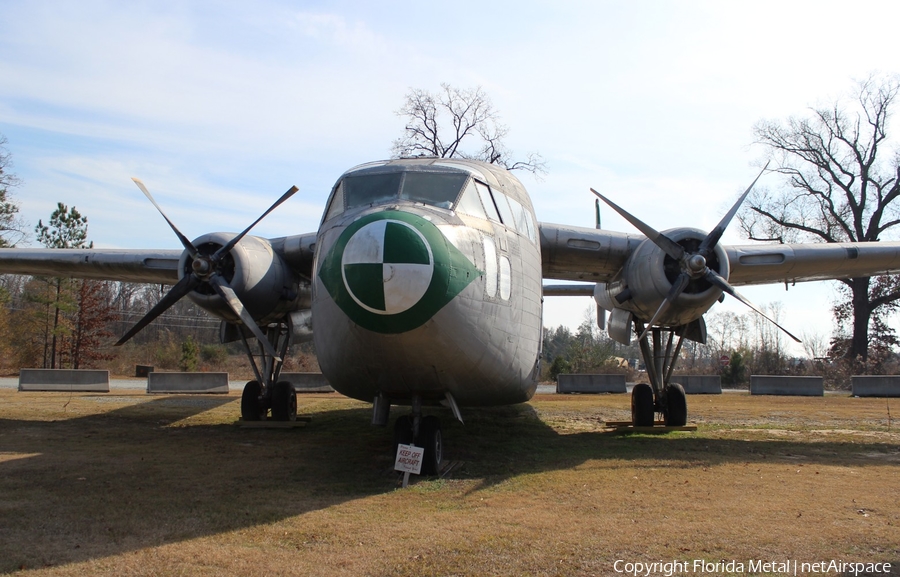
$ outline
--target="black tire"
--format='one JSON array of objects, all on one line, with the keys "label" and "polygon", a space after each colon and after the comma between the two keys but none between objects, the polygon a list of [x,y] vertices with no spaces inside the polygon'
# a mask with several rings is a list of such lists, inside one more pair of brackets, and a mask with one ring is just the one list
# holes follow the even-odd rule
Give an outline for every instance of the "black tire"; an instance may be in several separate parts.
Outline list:
[{"label": "black tire", "polygon": [[399,445],[404,444],[408,445],[412,443],[413,438],[412,423],[412,419],[410,415],[402,415],[395,420],[393,437],[392,452],[392,458],[396,460],[397,450]]},{"label": "black tire", "polygon": [[666,405],[665,422],[666,426],[681,427],[687,425],[687,409],[685,392],[681,384],[673,383],[666,386]]},{"label": "black tire", "polygon": [[259,421],[265,419],[265,409],[260,399],[261,391],[261,387],[258,381],[250,381],[245,386],[242,393],[241,404],[241,418],[245,421]]},{"label": "black tire", "polygon": [[632,424],[636,427],[650,427],[654,425],[654,420],[655,414],[653,392],[652,388],[647,383],[642,383],[634,386],[632,392]]},{"label": "black tire", "polygon": [[442,433],[439,419],[436,416],[430,415],[422,418],[419,435],[421,445],[424,447],[423,463],[421,471],[423,475],[437,475],[440,471],[440,467],[443,456],[442,449]]},{"label": "black tire", "polygon": [[413,440],[412,419],[411,415],[403,415],[396,418],[394,429],[394,442],[396,445],[403,444],[411,444]]},{"label": "black tire", "polygon": [[272,418],[276,421],[296,421],[297,411],[297,404],[296,393],[293,384],[287,381],[280,381],[275,384],[272,394]]}]

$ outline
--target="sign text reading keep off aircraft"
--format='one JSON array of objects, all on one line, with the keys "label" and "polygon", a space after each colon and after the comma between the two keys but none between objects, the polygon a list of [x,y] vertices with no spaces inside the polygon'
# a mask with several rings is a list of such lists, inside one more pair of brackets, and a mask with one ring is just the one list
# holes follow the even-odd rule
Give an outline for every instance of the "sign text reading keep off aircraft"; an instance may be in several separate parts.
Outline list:
[{"label": "sign text reading keep off aircraft", "polygon": [[415,474],[420,474],[421,470],[424,453],[424,448],[401,444],[398,447],[395,463],[395,470]]}]

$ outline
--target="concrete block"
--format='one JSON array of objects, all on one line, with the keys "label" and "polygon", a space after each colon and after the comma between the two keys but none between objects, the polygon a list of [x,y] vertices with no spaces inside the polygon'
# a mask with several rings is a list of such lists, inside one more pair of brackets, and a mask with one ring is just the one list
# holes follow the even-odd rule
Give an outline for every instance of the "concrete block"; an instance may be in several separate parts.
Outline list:
[{"label": "concrete block", "polygon": [[687,394],[722,394],[721,377],[718,375],[677,375],[672,377],[671,382],[681,384]]},{"label": "concrete block", "polygon": [[228,372],[149,372],[148,377],[147,393],[190,394],[225,394],[229,393]]},{"label": "concrete block", "polygon": [[557,384],[557,393],[626,393],[626,378],[624,374],[559,374]]},{"label": "concrete block", "polygon": [[71,369],[20,369],[18,391],[109,392],[109,371],[105,370]]},{"label": "concrete block", "polygon": [[900,397],[900,375],[863,375],[863,376],[851,376],[852,390],[852,395],[859,397]]},{"label": "concrete block", "polygon": [[287,381],[292,383],[297,393],[307,393],[334,392],[334,390],[325,378],[322,373],[304,372],[281,372],[279,378],[280,381]]},{"label": "concrete block", "polygon": [[824,382],[822,376],[791,376],[769,375],[752,375],[750,385],[751,395],[774,395],[797,396],[824,396]]}]

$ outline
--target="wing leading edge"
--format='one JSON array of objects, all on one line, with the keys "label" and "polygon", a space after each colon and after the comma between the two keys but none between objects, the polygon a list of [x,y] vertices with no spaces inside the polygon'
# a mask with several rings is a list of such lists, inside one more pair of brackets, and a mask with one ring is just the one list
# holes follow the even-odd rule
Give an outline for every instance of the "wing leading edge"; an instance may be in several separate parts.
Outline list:
[{"label": "wing leading edge", "polygon": [[0,250],[0,273],[46,276],[59,276],[130,282],[162,284],[175,284],[178,280],[178,264],[182,251],[178,250],[87,249],[63,249],[14,248]]}]

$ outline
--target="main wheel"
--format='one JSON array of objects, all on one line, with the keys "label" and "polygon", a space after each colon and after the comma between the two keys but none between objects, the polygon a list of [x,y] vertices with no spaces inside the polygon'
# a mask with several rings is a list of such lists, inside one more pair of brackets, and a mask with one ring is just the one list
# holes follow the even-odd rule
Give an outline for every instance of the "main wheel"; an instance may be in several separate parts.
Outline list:
[{"label": "main wheel", "polygon": [[408,445],[412,443],[413,438],[412,423],[412,419],[410,415],[403,415],[398,417],[395,421],[393,439],[393,447],[392,458],[396,459],[398,445],[403,444]]},{"label": "main wheel", "polygon": [[245,421],[257,421],[264,420],[266,416],[266,409],[260,399],[261,391],[261,387],[258,381],[249,381],[245,386],[242,392],[241,405],[241,418]]},{"label": "main wheel", "polygon": [[272,397],[272,418],[276,421],[296,421],[297,411],[297,405],[296,392],[293,384],[287,381],[278,381],[274,387]]},{"label": "main wheel", "polygon": [[439,419],[436,416],[430,415],[422,418],[419,434],[420,442],[425,449],[423,457],[422,474],[427,475],[437,475],[440,471],[440,467],[442,459],[442,433]]},{"label": "main wheel", "polygon": [[632,392],[632,424],[636,427],[649,427],[654,425],[654,415],[655,417],[653,392],[652,388],[647,383],[642,383],[634,386]]},{"label": "main wheel", "polygon": [[681,427],[686,425],[687,421],[687,415],[686,396],[682,385],[674,383],[666,386],[666,403],[665,422],[666,426],[672,426]]}]

